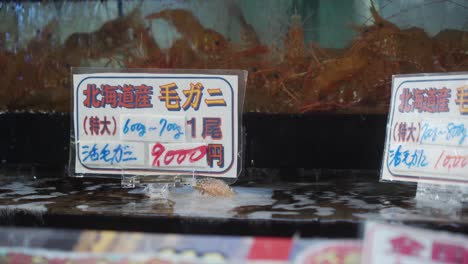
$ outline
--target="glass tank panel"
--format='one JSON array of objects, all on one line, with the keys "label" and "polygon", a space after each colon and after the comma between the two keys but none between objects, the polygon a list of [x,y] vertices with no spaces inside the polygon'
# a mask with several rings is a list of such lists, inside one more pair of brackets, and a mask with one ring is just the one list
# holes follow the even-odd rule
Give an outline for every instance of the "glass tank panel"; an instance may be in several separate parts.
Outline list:
[{"label": "glass tank panel", "polygon": [[249,72],[245,112],[286,113],[328,112],[343,113],[386,113],[388,108],[392,74],[404,73],[468,71],[468,2],[459,0],[296,0],[233,0],[219,1],[176,0],[172,1],[34,1],[0,3],[0,110],[40,110],[66,112],[70,110],[71,66],[89,66],[119,68],[164,68],[245,69]]}]

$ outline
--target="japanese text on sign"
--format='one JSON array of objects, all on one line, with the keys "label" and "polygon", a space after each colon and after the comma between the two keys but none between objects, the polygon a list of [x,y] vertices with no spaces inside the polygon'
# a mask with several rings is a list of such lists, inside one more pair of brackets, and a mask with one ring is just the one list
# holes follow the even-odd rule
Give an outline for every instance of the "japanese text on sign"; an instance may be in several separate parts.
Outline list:
[{"label": "japanese text on sign", "polygon": [[74,127],[76,142],[75,173],[128,174],[150,175],[192,173],[205,176],[224,177],[237,177],[238,127],[238,108],[237,97],[238,75],[177,74],[94,73],[92,74],[74,74]]},{"label": "japanese text on sign", "polygon": [[439,75],[411,76],[400,75],[393,78],[392,98],[384,157],[382,173],[382,179],[387,180],[422,181],[438,183],[468,183],[468,74],[444,74]]},{"label": "japanese text on sign", "polygon": [[379,223],[370,222],[366,223],[363,247],[362,263],[368,264],[373,263],[388,263],[390,264],[397,263],[466,263],[468,255],[468,237],[461,236],[447,233],[402,226]]}]

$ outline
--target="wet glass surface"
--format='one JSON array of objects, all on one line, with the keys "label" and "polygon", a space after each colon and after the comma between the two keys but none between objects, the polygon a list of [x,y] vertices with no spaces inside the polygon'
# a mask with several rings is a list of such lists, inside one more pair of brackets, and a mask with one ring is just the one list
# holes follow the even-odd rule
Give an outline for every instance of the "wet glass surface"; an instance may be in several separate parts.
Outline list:
[{"label": "wet glass surface", "polygon": [[3,216],[18,210],[25,210],[31,213],[44,214],[95,215],[119,216],[169,217],[176,216],[188,218],[255,219],[287,221],[308,221],[312,220],[337,221],[379,220],[436,222],[457,224],[468,222],[466,207],[452,208],[443,204],[421,202],[414,199],[416,189],[414,184],[392,183],[380,183],[376,172],[374,175],[365,174],[343,177],[331,177],[305,183],[259,183],[251,182],[238,184],[232,187],[236,194],[231,197],[214,197],[190,187],[173,188],[165,192],[146,192],[141,189],[122,189],[118,181],[99,179],[71,179],[67,178],[49,179],[14,178],[4,177],[0,178],[0,210]]}]

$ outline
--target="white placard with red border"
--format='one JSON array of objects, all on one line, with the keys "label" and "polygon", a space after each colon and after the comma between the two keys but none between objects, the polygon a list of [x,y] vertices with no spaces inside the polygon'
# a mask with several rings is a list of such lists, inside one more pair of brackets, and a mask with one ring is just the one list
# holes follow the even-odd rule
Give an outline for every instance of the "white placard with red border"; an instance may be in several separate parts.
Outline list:
[{"label": "white placard with red border", "polygon": [[443,263],[467,263],[468,259],[468,237],[438,231],[426,230],[404,226],[394,225],[372,222],[367,222],[365,228],[362,257],[362,264],[373,264],[377,263],[381,264],[410,263],[418,264]]},{"label": "white placard with red border", "polygon": [[434,183],[443,184],[468,184],[468,73],[438,74],[394,75],[392,83],[391,103],[389,112],[384,155],[383,159],[381,180],[391,180]]},{"label": "white placard with red border", "polygon": [[85,73],[73,74],[73,124],[75,140],[75,174],[106,174],[157,175],[180,174],[236,178],[238,173],[238,91],[239,79],[238,75],[227,75],[180,73],[143,73],[107,72],[105,73]]}]

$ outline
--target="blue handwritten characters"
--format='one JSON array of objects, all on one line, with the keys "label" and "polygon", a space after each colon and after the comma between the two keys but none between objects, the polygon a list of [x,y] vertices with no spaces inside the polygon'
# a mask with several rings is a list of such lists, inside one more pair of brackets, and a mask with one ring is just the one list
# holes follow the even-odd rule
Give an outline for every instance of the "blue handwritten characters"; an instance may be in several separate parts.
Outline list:
[{"label": "blue handwritten characters", "polygon": [[142,123],[137,122],[130,125],[131,120],[130,118],[126,120],[126,121],[123,128],[123,132],[124,134],[128,134],[130,132],[137,132],[140,137],[143,137],[146,133],[146,126]]},{"label": "blue handwritten characters", "polygon": [[100,157],[100,153],[98,147],[97,149],[97,144],[95,144],[91,146],[87,145],[82,146],[82,150],[83,150],[81,154],[83,158],[82,159],[83,162],[85,162],[89,160],[92,161],[98,161]]},{"label": "blue handwritten characters", "polygon": [[83,145],[81,155],[83,162],[96,162],[103,161],[103,162],[111,165],[124,163],[126,162],[133,161],[137,159],[134,154],[129,145],[118,144],[111,148],[109,144],[105,144],[101,148],[99,144],[96,143],[91,145]]},{"label": "blue handwritten characters", "polygon": [[166,131],[169,132],[174,131],[175,133],[173,137],[175,138],[173,139],[179,139],[184,133],[182,132],[182,128],[176,123],[168,123],[167,119],[163,118],[161,118],[160,122],[161,128],[159,134],[161,137]]},{"label": "blue handwritten characters", "polygon": [[[422,134],[421,138],[420,143],[430,142],[435,143],[444,143],[456,141],[454,143],[458,145],[464,144],[466,139],[468,135],[467,129],[463,123],[457,123],[451,122],[444,126],[438,125],[436,124],[424,123],[422,127]],[[438,142],[442,140],[444,142]]]},{"label": "blue handwritten characters", "polygon": [[423,143],[430,140],[431,142],[435,142],[436,141],[438,136],[444,134],[444,131],[440,131],[438,127],[430,126],[430,124],[426,123],[424,123],[422,127],[422,130],[421,143]]},{"label": "blue handwritten characters", "polygon": [[173,139],[178,140],[184,135],[183,128],[176,122],[171,122],[166,118],[149,118],[143,122],[134,121],[133,122],[131,118],[127,118],[124,122],[123,130],[122,131],[124,135],[136,133],[139,138],[143,138],[147,135],[153,137],[153,140],[163,137],[168,133]]},{"label": "blue handwritten characters", "polygon": [[414,168],[422,168],[428,166],[427,157],[426,157],[424,149],[408,150],[403,149],[402,145],[398,145],[397,149],[391,150],[389,152],[389,156],[388,165],[394,167],[399,167],[403,166],[409,169]]},{"label": "blue handwritten characters", "polygon": [[460,145],[464,143],[467,136],[467,131],[463,124],[456,124],[452,122],[447,125],[447,134],[446,138],[447,140],[451,140],[453,138],[459,138],[458,144]]}]

